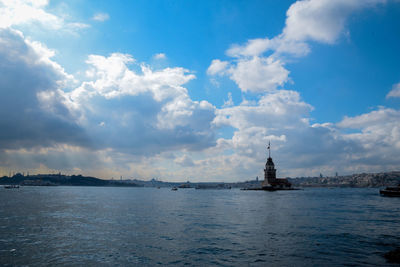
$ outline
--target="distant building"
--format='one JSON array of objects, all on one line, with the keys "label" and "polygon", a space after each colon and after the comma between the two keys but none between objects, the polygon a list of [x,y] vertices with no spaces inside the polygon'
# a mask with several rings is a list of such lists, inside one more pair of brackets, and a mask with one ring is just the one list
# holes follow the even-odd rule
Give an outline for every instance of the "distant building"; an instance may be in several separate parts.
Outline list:
[{"label": "distant building", "polygon": [[287,179],[283,178],[276,178],[276,170],[272,159],[270,153],[270,143],[269,143],[267,148],[269,152],[268,158],[265,166],[264,173],[264,180],[262,183],[262,187],[271,187],[271,186],[278,189],[287,189],[291,188],[291,184]]}]

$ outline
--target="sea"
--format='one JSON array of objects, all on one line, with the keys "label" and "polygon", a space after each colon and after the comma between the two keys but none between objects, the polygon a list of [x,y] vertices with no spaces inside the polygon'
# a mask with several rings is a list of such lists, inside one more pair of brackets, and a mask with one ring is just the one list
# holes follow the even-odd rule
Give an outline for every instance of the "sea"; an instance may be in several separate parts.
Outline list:
[{"label": "sea", "polygon": [[307,188],[303,190],[270,192],[262,191],[180,189],[176,191],[166,188],[70,187],[54,187],[21,187],[17,189],[0,189],[0,265],[5,266],[219,266],[396,266],[387,262],[383,255],[400,246],[400,198],[381,197],[377,188]]}]

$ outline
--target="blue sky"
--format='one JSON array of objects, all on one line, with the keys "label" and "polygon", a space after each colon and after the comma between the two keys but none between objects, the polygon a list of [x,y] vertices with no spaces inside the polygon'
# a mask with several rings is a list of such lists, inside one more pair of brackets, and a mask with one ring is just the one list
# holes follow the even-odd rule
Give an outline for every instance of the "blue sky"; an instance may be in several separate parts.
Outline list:
[{"label": "blue sky", "polygon": [[123,176],[127,178],[206,181],[239,181],[261,176],[266,157],[265,144],[272,141],[272,152],[280,176],[332,175],[368,171],[374,172],[398,170],[400,154],[400,25],[400,3],[394,0],[218,1],[22,1],[0,1],[0,89],[1,96],[0,173],[7,174],[12,171],[81,173],[106,178]]}]

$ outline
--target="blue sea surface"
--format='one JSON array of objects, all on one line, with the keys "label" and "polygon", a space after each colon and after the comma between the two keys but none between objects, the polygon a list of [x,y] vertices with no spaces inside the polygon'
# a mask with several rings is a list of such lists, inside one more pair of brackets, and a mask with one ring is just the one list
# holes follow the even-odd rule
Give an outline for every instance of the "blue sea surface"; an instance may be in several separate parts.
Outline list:
[{"label": "blue sea surface", "polygon": [[400,246],[400,198],[380,197],[377,189],[331,189],[325,188],[270,192],[260,191],[179,189],[175,191],[165,188],[61,187],[22,187],[18,189],[0,189],[0,264],[14,266],[69,266],[73,265],[102,266],[153,266],[157,265],[236,266],[389,266],[382,254]]}]

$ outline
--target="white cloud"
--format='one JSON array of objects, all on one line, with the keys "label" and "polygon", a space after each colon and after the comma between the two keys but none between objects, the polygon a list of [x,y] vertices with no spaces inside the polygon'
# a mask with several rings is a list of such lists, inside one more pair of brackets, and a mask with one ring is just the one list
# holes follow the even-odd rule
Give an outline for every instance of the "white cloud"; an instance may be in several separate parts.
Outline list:
[{"label": "white cloud", "polygon": [[313,107],[302,101],[298,92],[285,90],[280,90],[262,96],[257,103],[251,105],[247,104],[243,104],[236,106],[223,108],[216,111],[216,116],[213,123],[218,126],[224,126],[228,125],[240,130],[257,126],[261,126],[267,129],[295,128],[305,123],[300,118],[306,117]]},{"label": "white cloud", "polygon": [[244,57],[237,60],[237,62],[228,68],[229,64],[227,61],[213,60],[207,71],[207,75],[229,75],[230,79],[234,81],[243,92],[251,92],[256,93],[272,91],[285,84],[289,79],[289,71],[283,67],[283,62],[278,59],[275,59],[271,56],[266,58],[264,57],[253,56],[250,58]]},{"label": "white cloud", "polygon": [[158,120],[157,127],[161,129],[174,129],[178,126],[190,126],[190,128],[196,130],[197,133],[200,134],[208,135],[207,130],[208,132],[210,124],[214,117],[214,107],[209,102],[205,101],[192,101],[188,96],[184,95],[174,99],[162,107],[161,112],[157,115]]},{"label": "white cloud", "polygon": [[397,169],[399,165],[400,149],[400,111],[393,109],[381,107],[377,110],[372,111],[368,113],[353,117],[345,117],[341,122],[336,125],[341,128],[348,128],[360,130],[359,132],[353,133],[343,134],[343,138],[358,145],[361,148],[360,153],[351,153],[351,159],[355,164],[362,166],[366,169],[380,169],[393,170]]},{"label": "white cloud", "polygon": [[[272,153],[278,169],[278,176],[317,175],[321,172],[327,175],[332,175],[337,171],[342,174],[355,172],[386,171],[398,169],[400,153],[400,111],[392,109],[384,108],[354,117],[347,117],[337,124],[327,123],[310,125],[307,113],[310,109],[307,103],[303,103],[295,96],[296,92],[287,91],[287,98],[279,94],[265,95],[265,102],[260,101],[256,105],[247,107],[242,105],[218,110],[214,123],[221,126],[230,126],[235,128],[232,138],[221,138],[217,140],[217,146],[209,149],[212,156],[208,158],[208,162],[214,162],[219,173],[223,173],[224,169],[228,173],[241,173],[241,175],[262,175],[262,164],[266,158],[266,145],[271,139],[273,149]],[[221,158],[231,164],[229,171],[224,165]],[[352,129],[356,129],[360,132],[352,133],[347,132]],[[233,152],[227,154],[228,150]]]},{"label": "white cloud", "polygon": [[225,61],[221,61],[217,59],[216,59],[212,61],[211,64],[207,70],[207,74],[210,75],[224,74],[224,73],[227,69],[229,63]]},{"label": "white cloud", "polygon": [[387,94],[386,98],[393,98],[400,97],[400,83],[396,83],[398,84],[393,85],[392,90]]},{"label": "white cloud", "polygon": [[[289,79],[288,74],[290,72],[283,67],[287,59],[283,57],[284,54],[298,57],[307,55],[311,50],[307,42],[314,41],[331,44],[335,42],[343,31],[348,17],[355,11],[365,8],[373,7],[380,3],[384,3],[386,0],[367,0],[363,1],[355,0],[306,0],[302,1],[298,1],[291,5],[287,13],[286,24],[281,34],[271,38],[264,38],[250,39],[243,45],[233,45],[225,52],[229,56],[237,59],[230,61],[221,61],[215,58],[211,63],[207,71],[208,75],[227,75],[234,81],[243,92],[267,92],[285,84]],[[226,70],[227,66],[231,66],[227,72]],[[270,51],[270,55],[263,55]]]},{"label": "white cloud", "polygon": [[307,55],[310,49],[307,44],[304,42],[296,40],[290,40],[287,38],[285,38],[283,34],[281,34],[271,39],[267,38],[261,38],[248,40],[245,45],[239,45],[235,44],[230,47],[226,52],[227,55],[231,57],[248,57],[259,56],[269,51],[273,51],[275,55],[286,54],[297,56],[302,56]]},{"label": "white cloud", "polygon": [[307,0],[303,1],[298,1],[291,5],[287,13],[286,25],[283,31],[284,38],[290,40],[301,41],[312,40],[325,43],[334,43],[337,39],[343,30],[348,16],[353,12],[360,9],[374,6],[377,4],[387,2],[384,0],[366,0],[362,1],[356,0]]},{"label": "white cloud", "polygon": [[16,27],[34,23],[39,23],[43,28],[53,30],[64,30],[73,34],[78,30],[84,29],[90,27],[90,25],[79,22],[72,22],[66,21],[61,17],[46,11],[46,8],[48,4],[48,0],[0,0],[0,28],[5,28]]},{"label": "white cloud", "polygon": [[337,125],[344,128],[364,128],[371,125],[379,125],[383,123],[395,122],[400,119],[400,112],[396,110],[382,107],[379,109],[368,113],[353,117],[346,117]]},{"label": "white cloud", "polygon": [[248,40],[246,44],[244,46],[234,45],[226,51],[227,55],[232,57],[249,56],[258,56],[263,53],[275,47],[274,40],[271,40],[267,38],[261,39],[263,38],[257,38],[259,39],[254,39]]},{"label": "white cloud", "polygon": [[232,94],[230,91],[228,94],[228,100],[224,101],[223,107],[229,107],[234,105],[234,103],[232,98]]},{"label": "white cloud", "polygon": [[283,63],[279,60],[277,60],[271,57],[266,58],[258,57],[254,57],[250,59],[240,59],[235,67],[232,67],[229,71],[231,79],[236,82],[239,88],[244,92],[266,92],[274,90],[279,86],[283,86],[288,80],[289,71],[283,67]]},{"label": "white cloud", "polygon": [[308,44],[305,42],[300,41],[296,40],[290,40],[286,38],[281,34],[273,39],[276,40],[276,47],[274,50],[274,54],[279,57],[285,54],[297,57],[305,56],[306,55],[310,52],[310,48]]},{"label": "white cloud", "polygon": [[67,23],[66,25],[67,27],[73,29],[71,30],[78,29],[76,30],[89,28],[92,27],[88,24],[77,22],[73,22],[71,23]]},{"label": "white cloud", "polygon": [[155,54],[153,57],[154,59],[159,60],[163,60],[167,58],[166,55],[167,54],[161,53],[157,53],[159,54]]},{"label": "white cloud", "polygon": [[[294,91],[279,90],[272,93],[265,94],[257,103],[243,103],[238,106],[228,107],[217,110],[217,115],[213,123],[218,127],[224,127],[229,126],[235,129],[232,138],[221,138],[217,140],[216,151],[210,151],[210,162],[216,161],[221,167],[215,166],[219,172],[223,173],[222,166],[227,165],[219,159],[224,155],[224,162],[230,162],[229,169],[223,169],[229,174],[237,179],[248,179],[249,176],[261,175],[263,162],[265,161],[266,145],[271,140],[275,149],[279,148],[281,150],[287,145],[293,142],[293,132],[297,131],[301,134],[301,129],[305,130],[310,127],[304,118],[307,118],[308,114],[312,107],[300,99],[300,95]],[[227,155],[226,151],[233,151]]]},{"label": "white cloud", "polygon": [[97,13],[95,14],[94,14],[92,18],[93,20],[102,22],[108,20],[110,18],[109,14],[105,13]]},{"label": "white cloud", "polygon": [[0,28],[6,28],[15,25],[36,21],[41,23],[44,25],[57,29],[61,28],[62,24],[62,20],[56,16],[45,11],[44,8],[48,3],[48,1],[21,0],[18,1],[10,0],[0,0]]},{"label": "white cloud", "polygon": [[179,165],[183,167],[192,167],[196,165],[194,164],[193,160],[186,154],[181,157],[175,159],[174,162]]},{"label": "white cloud", "polygon": [[109,99],[129,95],[134,96],[140,94],[151,93],[156,101],[162,101],[168,98],[174,98],[180,95],[187,95],[187,89],[181,86],[196,77],[185,69],[180,67],[172,68],[166,68],[158,71],[154,71],[148,66],[144,64],[139,64],[141,70],[141,74],[136,73],[128,68],[128,64],[136,62],[131,56],[127,54],[114,53],[107,57],[96,55],[90,55],[86,63],[92,66],[88,73],[92,81],[82,83],[80,87],[71,94],[71,98],[78,101],[84,91],[88,95],[91,93],[98,94]]},{"label": "white cloud", "polygon": [[368,113],[353,117],[346,117],[340,122],[337,125],[342,128],[359,129],[360,133],[353,133],[344,135],[346,138],[360,142],[364,147],[370,149],[372,153],[375,149],[379,150],[378,146],[382,145],[391,151],[393,148],[400,149],[400,111],[393,109],[381,107],[377,110],[372,111]]},{"label": "white cloud", "polygon": [[[107,57],[96,55],[89,55],[87,62],[90,67],[89,76],[90,80],[82,83],[79,87],[72,91],[62,93],[61,101],[69,108],[71,114],[76,114],[82,126],[90,129],[94,139],[99,141],[104,146],[134,154],[156,154],[168,149],[182,147],[194,150],[209,146],[214,142],[213,137],[214,133],[211,129],[211,123],[215,116],[215,107],[206,101],[191,101],[186,88],[182,86],[196,77],[187,70],[182,68],[167,68],[155,71],[143,63],[136,63],[131,55],[115,53]],[[95,127],[92,121],[101,121],[108,127]],[[141,72],[135,72],[129,67],[133,64],[140,67]],[[50,103],[57,103],[54,98],[50,98]]]}]

